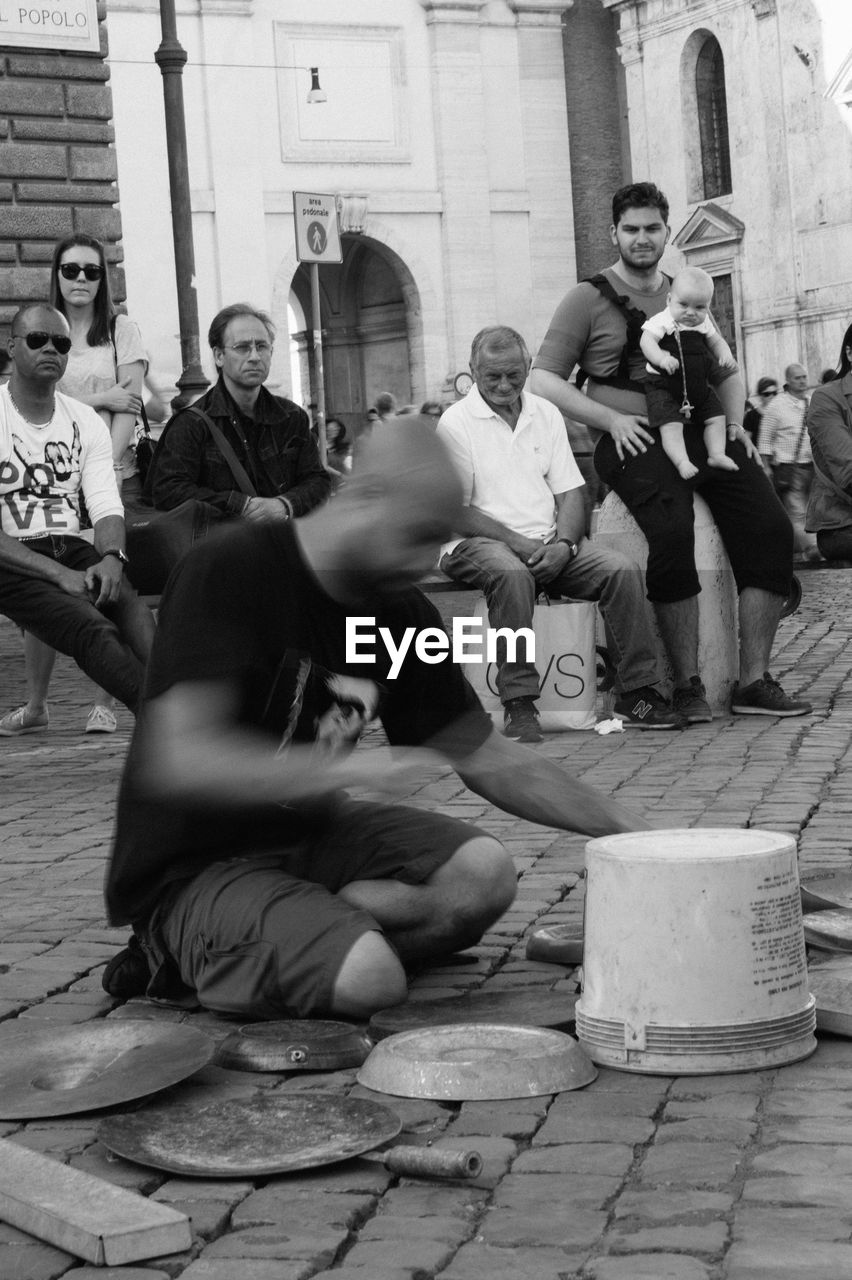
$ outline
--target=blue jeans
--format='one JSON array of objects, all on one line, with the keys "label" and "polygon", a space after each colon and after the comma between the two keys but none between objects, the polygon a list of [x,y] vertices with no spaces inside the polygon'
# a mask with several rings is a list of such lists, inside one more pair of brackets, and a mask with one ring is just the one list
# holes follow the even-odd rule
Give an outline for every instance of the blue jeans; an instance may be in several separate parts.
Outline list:
[{"label": "blue jeans", "polygon": [[[576,599],[599,602],[615,654],[618,688],[623,692],[661,683],[659,650],[645,598],[643,574],[638,565],[622,554],[582,539],[577,557],[567,565],[560,576],[546,585],[548,590]],[[536,595],[543,589],[518,556],[505,543],[482,537],[464,539],[451,553],[443,556],[439,567],[451,578],[483,590],[487,604],[491,628],[531,628]],[[505,661],[505,644],[498,642],[497,685],[502,703],[518,697],[539,697],[539,676],[533,663]],[[518,645],[519,656],[525,647]]]},{"label": "blue jeans", "polygon": [[[59,651],[72,657],[79,667],[108,693],[135,713],[139,699],[146,656],[145,641],[151,634],[138,612],[147,608],[127,581],[123,581],[118,601],[99,609],[87,599],[70,595],[46,579],[32,577],[0,565],[0,611],[22,628]],[[68,568],[83,572],[91,565],[99,562],[100,556],[89,543],[72,535],[48,535],[27,541],[28,549],[48,557]]]}]

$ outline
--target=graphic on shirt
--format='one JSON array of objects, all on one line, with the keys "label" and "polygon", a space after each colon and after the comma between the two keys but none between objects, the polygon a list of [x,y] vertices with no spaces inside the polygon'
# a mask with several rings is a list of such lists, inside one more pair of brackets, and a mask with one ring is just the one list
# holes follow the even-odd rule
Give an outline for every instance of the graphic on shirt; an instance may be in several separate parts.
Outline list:
[{"label": "graphic on shirt", "polygon": [[33,448],[16,432],[12,432],[12,454],[0,463],[0,522],[4,531],[14,536],[26,533],[76,532],[79,527],[79,496],[82,459],[82,444],[78,424],[73,422],[71,444],[60,438],[46,440],[43,445]]},{"label": "graphic on shirt", "polygon": [[330,759],[351,748],[378,707],[380,699],[380,687],[373,682],[336,674],[317,664],[304,652],[287,649],[273,677],[263,712],[263,722],[275,728],[280,737],[276,758],[285,755],[292,741],[313,742],[323,758]]}]

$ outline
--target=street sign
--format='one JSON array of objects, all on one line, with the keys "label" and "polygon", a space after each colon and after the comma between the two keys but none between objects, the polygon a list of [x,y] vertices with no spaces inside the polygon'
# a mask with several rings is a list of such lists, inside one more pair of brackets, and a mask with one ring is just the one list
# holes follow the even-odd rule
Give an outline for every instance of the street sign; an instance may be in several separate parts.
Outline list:
[{"label": "street sign", "polygon": [[297,257],[299,261],[309,263],[338,263],[342,261],[342,252],[335,195],[293,192]]}]

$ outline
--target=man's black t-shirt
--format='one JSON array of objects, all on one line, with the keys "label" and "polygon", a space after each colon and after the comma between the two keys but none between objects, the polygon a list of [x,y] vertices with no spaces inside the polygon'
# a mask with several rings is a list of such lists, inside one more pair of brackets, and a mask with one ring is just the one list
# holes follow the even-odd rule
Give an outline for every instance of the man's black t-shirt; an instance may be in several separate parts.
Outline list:
[{"label": "man's black t-shirt", "polygon": [[313,742],[317,718],[335,701],[327,686],[330,672],[375,681],[386,689],[379,715],[390,743],[399,745],[446,744],[461,754],[484,743],[492,724],[458,666],[447,659],[431,665],[417,659],[412,642],[397,678],[388,679],[391,660],[383,643],[376,639],[376,665],[346,664],[346,615],[375,617],[375,628],[388,627],[397,646],[406,628],[444,627],[434,606],[415,588],[347,609],[335,602],[303,561],[290,525],[248,525],[196,548],[178,567],[163,598],[157,635],[150,659],[143,703],[121,784],[113,851],[106,884],[107,909],[112,923],[145,920],[167,884],[192,877],[212,861],[241,852],[286,848],[329,819],[335,799],[299,805],[241,808],[173,804],[144,795],[137,782],[148,745],[145,704],[182,682],[226,680],[239,694],[238,723],[269,735],[270,752],[285,751],[289,741]]}]

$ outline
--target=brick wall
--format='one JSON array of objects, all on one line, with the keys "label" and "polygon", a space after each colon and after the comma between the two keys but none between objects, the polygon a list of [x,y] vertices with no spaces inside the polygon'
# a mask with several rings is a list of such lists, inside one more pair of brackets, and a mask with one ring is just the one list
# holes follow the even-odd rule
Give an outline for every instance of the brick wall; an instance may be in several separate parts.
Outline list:
[{"label": "brick wall", "polygon": [[[0,48],[0,334],[5,342],[11,317],[21,304],[48,297],[50,259],[56,241],[75,231],[84,231],[103,240],[110,264],[121,262],[121,221],[118,209],[111,92],[108,86],[106,5],[99,0],[101,47],[99,54]],[[125,296],[123,271],[114,264],[110,277],[117,300]]]}]

